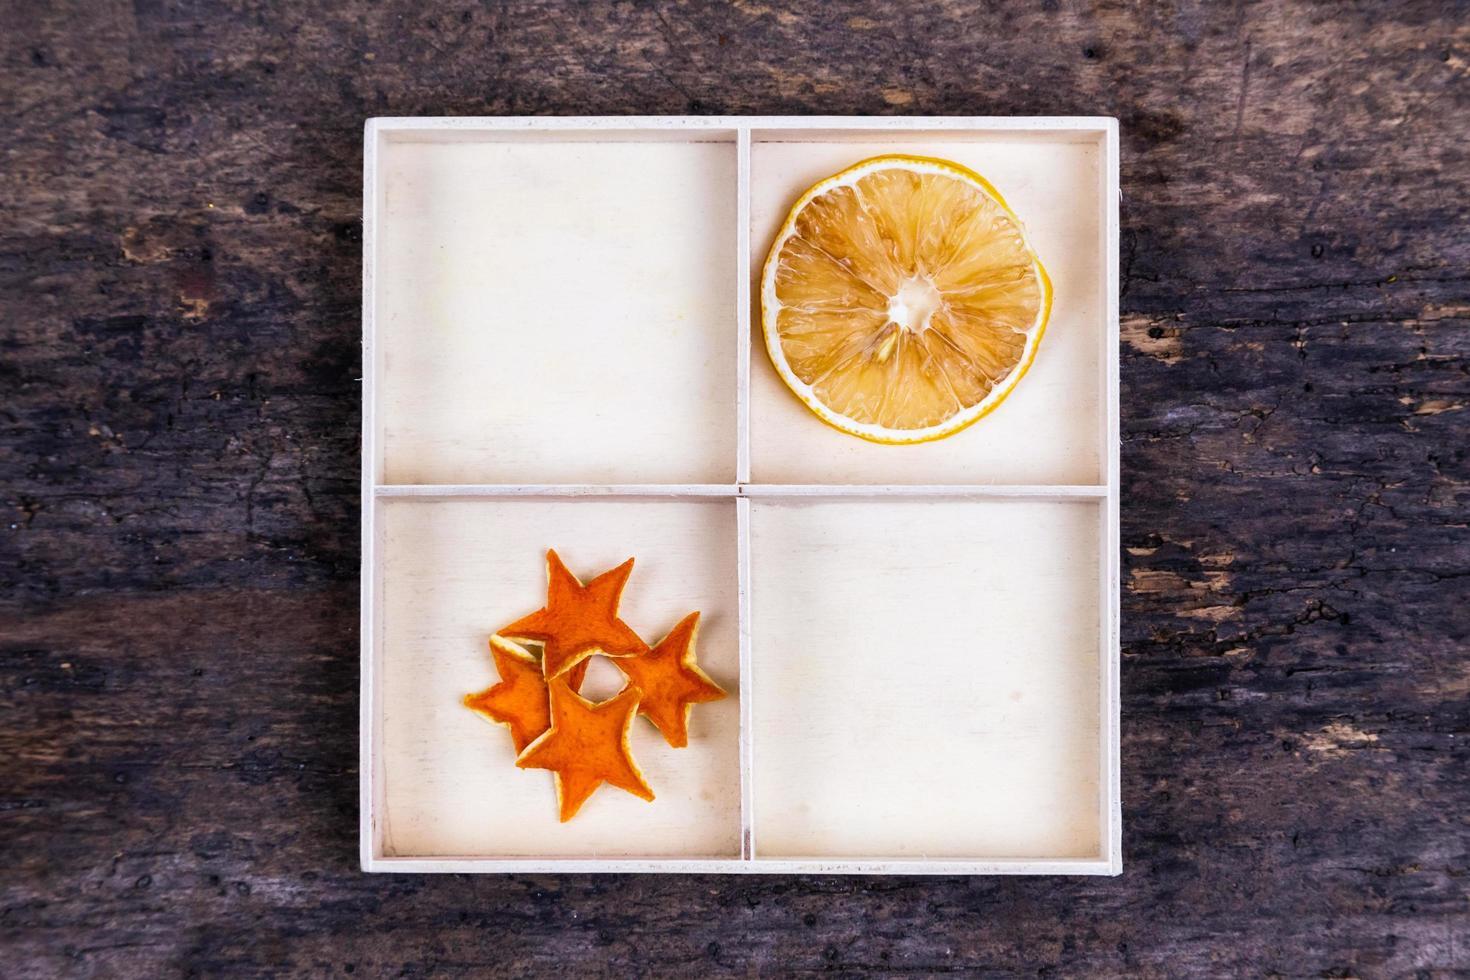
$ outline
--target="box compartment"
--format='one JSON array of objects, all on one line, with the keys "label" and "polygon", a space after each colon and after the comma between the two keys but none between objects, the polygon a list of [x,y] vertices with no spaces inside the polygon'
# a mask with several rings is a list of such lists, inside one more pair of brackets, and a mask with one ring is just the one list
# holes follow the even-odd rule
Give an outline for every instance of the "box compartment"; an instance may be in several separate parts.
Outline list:
[{"label": "box compartment", "polygon": [[384,141],[379,157],[381,196],[375,286],[382,483],[393,484],[733,483],[736,434],[736,148],[733,131],[698,141],[629,139],[601,142],[516,139],[421,141],[406,132]]},{"label": "box compartment", "polygon": [[[1094,133],[1039,135],[1023,131],[966,131],[756,130],[750,136],[750,254],[753,345],[750,396],[751,480],[779,484],[1004,484],[1105,485],[1108,282],[1104,273],[1107,188],[1105,147]],[[991,180],[1020,218],[1054,285],[1053,310],[1036,359],[1025,378],[996,410],[963,433],[931,443],[897,447],[864,442],[817,423],[779,378],[767,355],[760,322],[760,279],[768,250],[794,202],[814,183],[863,159],[888,153],[940,157],[966,165]]]},{"label": "box compartment", "polygon": [[[465,857],[740,857],[741,849],[736,523],[735,504],[728,500],[659,501],[634,498],[402,498],[382,500],[379,521],[382,536],[381,633],[385,656],[377,679],[381,701],[382,750],[376,775],[381,784],[381,845],[385,857]],[[698,706],[691,716],[690,745],[672,749],[645,718],[634,719],[631,751],[658,798],[651,804],[611,786],[597,790],[571,822],[559,823],[551,772],[517,769],[510,734],[461,705],[462,695],[491,686],[499,679],[486,644],[492,632],[545,604],[545,549],[549,543],[584,581],[628,558],[638,557],[619,614],[651,644],[662,638],[688,611],[702,611],[696,649],[702,666],[730,695],[726,700]],[[584,681],[584,692],[595,699],[617,693],[623,676],[601,657]]]},{"label": "box compartment", "polygon": [[1105,671],[1098,571],[1101,508],[1097,500],[864,499],[759,500],[752,504],[752,740],[756,857],[761,858],[1101,858],[1106,806],[1098,731]]}]

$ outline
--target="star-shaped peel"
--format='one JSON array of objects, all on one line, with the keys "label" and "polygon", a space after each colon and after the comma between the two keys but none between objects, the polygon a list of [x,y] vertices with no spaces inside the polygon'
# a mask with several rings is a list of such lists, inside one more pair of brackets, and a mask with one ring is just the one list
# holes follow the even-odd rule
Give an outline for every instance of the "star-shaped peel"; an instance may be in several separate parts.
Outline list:
[{"label": "star-shaped peel", "polygon": [[587,701],[569,687],[565,677],[550,680],[551,727],[524,750],[515,762],[518,767],[548,769],[554,773],[562,823],[573,818],[587,798],[605,781],[650,802],[655,797],[630,753],[629,732],[639,704],[640,691],[629,684],[614,698],[597,704]]},{"label": "star-shaped peel", "polygon": [[661,732],[670,746],[680,748],[688,745],[688,719],[692,704],[721,700],[727,693],[698,667],[695,659],[694,644],[700,614],[695,611],[680,621],[670,633],[646,654],[614,661],[632,684],[644,692],[638,708]]},{"label": "star-shaped peel", "polygon": [[647,644],[617,616],[621,594],[634,565],[633,558],[595,578],[585,586],[567,569],[553,549],[547,552],[548,580],[548,599],[544,608],[500,630],[500,634],[519,639],[539,640],[545,644],[542,662],[544,677],[553,678],[595,653],[613,657],[634,656],[648,651]]},{"label": "star-shaped peel", "polygon": [[[517,755],[550,727],[549,693],[540,662],[528,651],[519,645],[498,635],[491,635],[490,648],[501,681],[480,693],[464,695],[462,703],[490,721],[508,726]],[[567,675],[572,689],[579,691],[590,661],[584,660]]]}]

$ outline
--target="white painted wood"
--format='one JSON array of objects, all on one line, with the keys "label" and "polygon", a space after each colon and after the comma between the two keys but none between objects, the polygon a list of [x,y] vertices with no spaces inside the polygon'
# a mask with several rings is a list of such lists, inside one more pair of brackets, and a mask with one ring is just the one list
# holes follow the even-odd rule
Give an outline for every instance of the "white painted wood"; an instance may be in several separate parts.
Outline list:
[{"label": "white painted wood", "polygon": [[365,871],[407,873],[506,873],[510,874],[575,873],[807,874],[978,875],[1115,875],[1108,862],[1096,860],[1008,860],[964,861],[873,858],[860,861],[839,861],[815,859],[759,859],[752,861],[736,859],[693,860],[675,859],[567,859],[559,858],[496,859],[457,856],[431,859],[379,857],[364,865]]},{"label": "white painted wood", "polygon": [[387,484],[374,487],[375,494],[384,497],[542,497],[548,496],[595,497],[636,496],[647,497],[732,497],[739,491],[735,484],[696,484],[678,485],[656,484],[550,484],[546,485],[490,484]]},{"label": "white painted wood", "polygon": [[1105,174],[1101,185],[1106,199],[1106,219],[1100,250],[1107,258],[1102,290],[1106,307],[1103,375],[1108,405],[1103,419],[1107,494],[1103,527],[1103,578],[1101,604],[1105,612],[1105,631],[1099,655],[1104,667],[1104,682],[1100,709],[1104,724],[1103,780],[1108,789],[1104,823],[1107,829],[1107,854],[1112,874],[1122,873],[1122,852],[1120,690],[1121,650],[1120,487],[1120,379],[1119,368],[1120,162],[1119,133],[1116,119],[1105,122]]},{"label": "white painted wood", "polygon": [[386,368],[378,386],[385,483],[631,483],[732,482],[736,448],[735,387],[737,343],[730,324],[736,308],[736,150],[734,142],[559,143],[518,141],[435,144],[387,142],[378,161],[386,189],[378,238],[376,323]]},{"label": "white painted wood", "polygon": [[382,783],[373,772],[379,753],[375,751],[379,705],[375,675],[375,638],[376,580],[379,570],[375,537],[375,499],[372,489],[378,479],[378,456],[376,444],[375,379],[377,375],[374,304],[378,178],[377,156],[378,142],[376,121],[370,120],[365,124],[363,205],[362,394],[360,538],[361,557],[360,588],[359,791],[359,854],[362,867],[367,870],[377,851],[375,820],[378,809],[375,795]]},{"label": "white painted wood", "polygon": [[[1118,129],[1114,119],[1082,118],[568,117],[558,118],[430,118],[369,120],[365,139],[361,853],[363,867],[373,872],[714,872],[714,873],[1115,874],[1122,869],[1118,730],[1118,427],[1117,334],[1118,213]],[[1065,524],[1067,512],[1094,510],[1095,532],[1077,543],[1085,554],[1092,546],[1097,576],[1095,667],[1079,664],[1070,681],[1096,686],[1092,773],[1096,854],[1075,858],[1047,857],[1044,846],[1029,853],[987,858],[984,848],[962,846],[961,835],[937,834],[917,861],[912,847],[879,849],[876,833],[860,817],[843,830],[874,845],[834,857],[832,841],[799,854],[800,826],[793,831],[782,810],[761,804],[757,787],[780,783],[783,755],[758,753],[756,717],[767,718],[782,702],[756,702],[757,683],[790,696],[779,678],[798,667],[782,658],[761,656],[761,630],[781,632],[779,604],[756,620],[762,569],[774,566],[779,575],[793,575],[781,549],[763,549],[751,540],[757,516],[787,509],[905,510],[961,507],[1013,515],[1037,508]],[[1081,324],[1063,337],[1078,340],[1088,333],[1098,342],[1090,356],[1090,391],[1061,395],[1091,401],[1098,437],[1089,446],[1060,452],[1034,419],[1015,455],[972,470],[973,449],[962,442],[1002,417],[999,414],[940,446],[933,460],[901,448],[901,467],[851,475],[822,461],[830,445],[802,461],[806,470],[781,480],[778,470],[762,471],[760,377],[770,369],[758,341],[752,358],[750,293],[740,286],[751,281],[763,257],[762,201],[773,199],[771,186],[791,177],[792,167],[762,166],[776,162],[841,157],[840,166],[868,152],[933,152],[971,164],[996,179],[994,161],[1011,155],[1034,161],[1021,176],[1035,183],[1050,183],[1088,215],[1058,234],[1067,246],[1062,274],[1078,293],[1067,300],[1067,322]],[[626,549],[630,533],[652,543],[635,581],[658,555],[671,561],[734,563],[726,579],[733,596],[686,570],[678,576],[690,590],[689,601],[736,609],[722,646],[738,679],[739,703],[725,702],[725,773],[740,774],[738,794],[729,776],[705,786],[725,815],[717,822],[725,836],[713,847],[708,822],[670,820],[659,849],[638,854],[607,844],[623,836],[577,818],[581,830],[510,846],[451,805],[446,772],[464,763],[453,738],[431,737],[435,751],[392,732],[415,729],[404,717],[419,716],[418,731],[444,709],[412,686],[448,683],[439,655],[454,644],[443,631],[475,634],[478,654],[484,627],[452,625],[458,610],[483,603],[486,592],[537,586],[497,564],[525,560],[511,554],[519,548],[482,545],[510,537],[577,531],[578,540],[600,540],[609,550]],[[465,262],[493,282],[523,260],[538,233],[545,249],[570,241],[559,229],[520,229],[508,235],[503,218],[530,211],[535,180],[556,174],[596,183],[598,167],[573,166],[570,160],[623,160],[642,216],[656,212],[661,200],[697,191],[704,231],[673,232],[687,257],[702,253],[661,295],[694,291],[709,310],[713,332],[691,341],[687,335],[660,346],[667,365],[689,369],[690,351],[702,343],[708,356],[685,374],[715,390],[727,435],[702,420],[697,445],[680,433],[664,441],[658,459],[672,458],[680,468],[659,470],[647,439],[611,464],[596,453],[618,447],[598,434],[567,433],[567,419],[586,417],[586,382],[518,417],[508,403],[542,372],[512,369],[510,387],[494,388],[481,365],[533,363],[525,355],[539,339],[501,330],[476,333],[472,302],[456,310],[434,309],[454,302],[454,289],[444,290],[442,277],[479,290],[466,272],[449,271],[425,246],[478,238],[474,220],[482,218],[484,237],[475,248],[505,247],[510,262]],[[401,217],[424,232],[415,245],[384,214],[403,194],[444,191],[439,216],[404,208]],[[594,222],[587,239],[567,245],[581,268],[597,249],[626,245],[628,222]],[[1060,276],[1056,253],[1037,232],[1039,208],[1004,177],[1000,187],[1030,226],[1054,279]],[[511,207],[465,208],[481,192],[461,179],[476,167],[504,166],[484,198],[512,197]],[[637,403],[604,395],[593,402],[596,415],[674,424]],[[436,356],[461,388],[437,407],[446,375],[436,367],[412,380],[424,342],[446,341]],[[424,437],[399,441],[405,467],[439,472],[393,473],[384,435],[420,424]],[[554,448],[517,453],[516,426],[545,424]],[[402,761],[416,758],[423,778],[439,787],[440,797],[386,778],[389,771],[417,772]],[[840,567],[865,564],[838,533],[825,535]],[[499,790],[463,786],[474,806],[495,806],[511,801]],[[588,361],[585,329],[578,325],[566,362]],[[547,509],[543,517],[502,521],[467,515]],[[637,823],[666,806],[669,792],[652,808],[628,796]],[[627,327],[638,316],[622,294],[613,328]],[[576,200],[560,194],[548,212],[574,218]],[[1038,364],[1045,364],[1062,321],[1056,312]],[[891,571],[883,577],[897,588],[915,588],[916,578]],[[619,508],[662,515],[658,520],[625,521]],[[525,805],[551,810],[548,786]],[[734,265],[735,295],[715,302]],[[725,512],[714,522],[694,520],[691,513]],[[668,327],[669,303],[649,322]],[[1080,348],[1051,360],[1087,361]],[[1034,371],[1001,413],[1041,376]],[[383,392],[396,385],[406,394],[385,404]],[[610,273],[604,278],[621,289],[629,276]],[[1068,795],[1063,807],[1080,806],[1085,793]],[[629,366],[620,348],[607,367]],[[955,586],[943,575],[930,585],[939,591]],[[699,544],[671,540],[681,528]],[[734,391],[733,404],[722,404],[717,391]],[[506,318],[478,312],[497,329]],[[389,821],[389,787],[395,812],[407,820]],[[434,445],[458,425],[459,439]],[[736,330],[722,333],[733,307]],[[757,829],[778,828],[773,836],[755,838]],[[823,536],[803,521],[796,531]],[[733,349],[720,350],[721,339],[733,336]],[[980,562],[984,548],[961,557]],[[395,163],[418,155],[420,166]],[[417,598],[404,598],[406,586],[417,588]],[[1078,618],[1057,628],[1082,628]],[[688,285],[707,275],[709,287]],[[527,472],[534,463],[553,472]],[[438,411],[448,422],[425,420]],[[439,485],[424,484],[426,478],[441,478]]]},{"label": "white painted wood", "polygon": [[890,485],[818,484],[749,484],[739,488],[741,495],[752,498],[773,497],[797,497],[820,498],[843,497],[948,497],[1062,499],[1087,498],[1104,498],[1109,490],[1104,486],[1035,485],[905,484]]},{"label": "white painted wood", "polygon": [[[706,857],[740,856],[738,584],[735,505],[729,500],[380,499],[384,574],[381,673],[385,796],[382,853],[399,856]],[[619,614],[651,643],[661,639],[688,611],[701,610],[697,649],[701,665],[732,697],[700,706],[691,715],[689,747],[673,750],[644,718],[634,722],[631,750],[658,797],[653,804],[608,787],[593,795],[573,822],[559,823],[550,772],[517,769],[510,736],[461,705],[462,695],[493,685],[497,677],[486,643],[495,630],[545,604],[545,550],[552,546],[584,581],[634,555],[637,560]],[[589,673],[585,689],[593,697],[611,696],[623,682],[616,669],[600,658]]]},{"label": "white painted wood", "polygon": [[738,616],[739,630],[739,663],[741,682],[740,715],[741,857],[749,861],[755,854],[755,842],[753,789],[754,784],[753,725],[753,686],[754,666],[752,660],[751,633],[752,625],[751,596],[750,500],[742,498],[735,500],[737,519]]},{"label": "white painted wood", "polygon": [[426,117],[379,117],[373,120],[378,130],[393,139],[421,140],[437,133],[463,133],[474,139],[495,135],[523,138],[551,134],[560,139],[576,135],[598,137],[633,131],[635,139],[646,140],[662,135],[671,140],[685,141],[701,138],[706,132],[746,128],[754,130],[786,130],[788,138],[801,139],[847,130],[857,134],[924,131],[949,134],[960,140],[996,133],[1009,133],[1041,140],[1053,134],[1089,139],[1117,122],[1110,116],[1053,117],[1049,116],[902,116],[880,117],[854,116],[616,116],[508,117],[480,116]]},{"label": "white painted wood", "polygon": [[541,497],[545,496],[600,497],[625,496],[660,497],[832,497],[855,496],[1024,497],[1047,499],[1068,499],[1078,497],[1104,497],[1108,493],[1105,486],[1032,485],[902,484],[897,485],[825,484],[546,484],[381,484],[372,489],[379,497]]},{"label": "white painted wood", "polygon": [[737,437],[736,480],[739,484],[750,480],[749,418],[751,346],[751,293],[747,286],[750,280],[750,135],[749,128],[741,127],[737,132],[737,162],[736,257],[736,296]]},{"label": "white painted wood", "polygon": [[752,502],[752,675],[745,685],[753,704],[757,857],[859,859],[880,854],[900,858],[1102,858],[1099,714],[1098,501],[869,500]]},{"label": "white painted wood", "polygon": [[1104,484],[1098,423],[1105,406],[1101,381],[1106,310],[1099,292],[1105,262],[1096,245],[1102,233],[1105,195],[1100,191],[1105,159],[1099,142],[1044,143],[1018,136],[955,143],[935,141],[926,136],[859,143],[837,140],[769,141],[759,128],[753,135],[750,255],[753,294],[759,296],[758,280],[768,250],[795,199],[811,184],[863,158],[891,152],[945,157],[969,166],[992,180],[1023,221],[1054,283],[1054,310],[1029,375],[995,411],[961,434],[931,443],[899,447],[872,444],[811,421],[809,410],[793,396],[771,365],[759,327],[760,309],[753,309],[756,349],[751,371],[750,432],[752,482],[841,484],[1026,483]]}]

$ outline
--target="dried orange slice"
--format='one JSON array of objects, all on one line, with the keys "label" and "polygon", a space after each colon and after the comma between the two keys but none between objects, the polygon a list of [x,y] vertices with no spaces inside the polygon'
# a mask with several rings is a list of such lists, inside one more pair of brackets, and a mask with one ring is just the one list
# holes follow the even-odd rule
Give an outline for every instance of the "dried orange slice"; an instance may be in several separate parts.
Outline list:
[{"label": "dried orange slice", "polygon": [[879,443],[917,443],[949,436],[982,418],[1008,396],[1033,362],[1051,310],[1052,286],[1020,223],[995,188],[979,174],[951,161],[893,154],[865,160],[812,186],[796,201],[769,251],[762,277],[762,323],[768,353],[782,380],[820,419],[841,430]]}]

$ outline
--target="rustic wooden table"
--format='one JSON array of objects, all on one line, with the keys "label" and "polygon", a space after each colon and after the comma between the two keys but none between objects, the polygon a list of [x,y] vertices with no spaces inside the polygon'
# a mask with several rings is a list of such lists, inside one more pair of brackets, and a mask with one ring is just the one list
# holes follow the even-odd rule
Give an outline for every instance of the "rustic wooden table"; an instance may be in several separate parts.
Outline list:
[{"label": "rustic wooden table", "polygon": [[[0,943],[7,977],[289,974],[943,972],[1159,975],[1446,975],[1470,970],[1470,479],[1465,408],[1470,404],[1469,9],[1464,3],[1042,4],[1034,11],[948,2],[572,6],[388,1],[349,10],[336,3],[8,2],[0,5],[0,325],[0,684]],[[645,877],[367,877],[356,871],[360,125],[372,114],[701,113],[1116,114],[1123,124],[1124,738],[1125,875],[1116,879]]]}]

